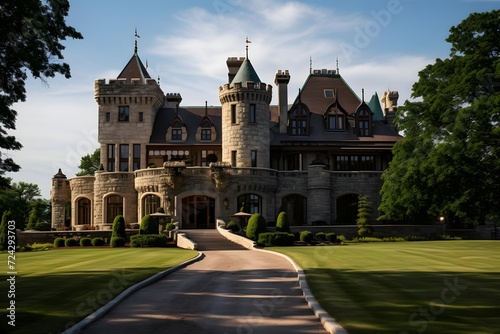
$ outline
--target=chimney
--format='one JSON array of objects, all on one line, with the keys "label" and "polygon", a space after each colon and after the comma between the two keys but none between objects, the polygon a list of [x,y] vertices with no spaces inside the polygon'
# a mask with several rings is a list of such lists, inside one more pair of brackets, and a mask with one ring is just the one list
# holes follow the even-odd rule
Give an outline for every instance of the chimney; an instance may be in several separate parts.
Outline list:
[{"label": "chimney", "polygon": [[228,69],[228,83],[232,82],[241,65],[245,59],[246,58],[240,57],[241,58],[235,57],[228,57],[226,62]]},{"label": "chimney", "polygon": [[289,70],[284,71],[278,70],[275,77],[275,83],[278,87],[278,99],[279,121],[279,134],[287,134],[287,128],[288,116],[287,118],[288,110],[288,97],[287,86],[290,80]]}]

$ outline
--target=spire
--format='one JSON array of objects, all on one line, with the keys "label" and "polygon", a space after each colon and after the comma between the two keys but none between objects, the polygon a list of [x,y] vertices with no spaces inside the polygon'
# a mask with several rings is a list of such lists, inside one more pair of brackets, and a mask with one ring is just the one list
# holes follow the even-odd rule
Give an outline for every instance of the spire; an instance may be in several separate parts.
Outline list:
[{"label": "spire", "polygon": [[310,66],[309,65],[310,74],[312,74],[312,56],[310,56],[310,60],[309,64]]},{"label": "spire", "polygon": [[339,72],[339,61],[337,56],[336,59],[336,73],[337,75],[341,74]]},{"label": "spire", "polygon": [[245,40],[246,46],[246,59],[248,59],[248,44],[252,42],[247,38],[249,37],[246,37],[246,42]]},{"label": "spire", "polygon": [[137,28],[135,28],[135,32],[134,37],[135,37],[134,48],[134,54],[137,55],[138,49],[138,38],[140,38],[139,34],[138,36]]},{"label": "spire", "polygon": [[247,82],[250,81],[256,83],[260,83],[261,81],[259,77],[249,59],[245,59],[241,65],[238,71],[230,84],[230,87],[234,87],[235,82],[236,83],[241,83],[243,87],[247,87]]}]

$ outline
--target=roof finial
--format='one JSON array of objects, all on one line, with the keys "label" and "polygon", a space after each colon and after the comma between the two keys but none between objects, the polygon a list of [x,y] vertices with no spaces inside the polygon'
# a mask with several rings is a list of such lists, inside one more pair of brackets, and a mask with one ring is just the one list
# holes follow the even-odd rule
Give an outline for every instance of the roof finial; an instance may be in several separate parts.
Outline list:
[{"label": "roof finial", "polygon": [[139,34],[138,36],[137,28],[135,28],[135,36],[134,34],[135,39],[134,54],[137,54],[138,48],[138,38],[140,38]]},{"label": "roof finial", "polygon": [[337,75],[341,74],[339,72],[339,61],[337,56],[336,59],[336,69]]},{"label": "roof finial", "polygon": [[252,42],[247,38],[249,37],[246,37],[246,42],[245,40],[246,46],[246,59],[248,59],[248,44]]},{"label": "roof finial", "polygon": [[158,80],[157,78],[158,86],[160,86],[160,75],[158,75]]},{"label": "roof finial", "polygon": [[312,56],[310,56],[310,74],[312,74]]},{"label": "roof finial", "polygon": [[364,102],[364,87],[362,90],[362,102]]},{"label": "roof finial", "polygon": [[205,102],[205,116],[207,116],[208,112],[208,104],[206,100]]}]

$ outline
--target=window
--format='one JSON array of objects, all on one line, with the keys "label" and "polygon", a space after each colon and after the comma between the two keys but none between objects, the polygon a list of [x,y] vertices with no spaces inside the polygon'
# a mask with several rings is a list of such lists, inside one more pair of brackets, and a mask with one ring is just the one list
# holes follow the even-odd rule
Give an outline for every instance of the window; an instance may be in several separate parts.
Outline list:
[{"label": "window", "polygon": [[201,162],[201,166],[204,167],[209,166],[210,163],[218,161],[217,152],[213,150],[202,150],[201,153],[201,158],[202,156]]},{"label": "window", "polygon": [[91,201],[86,198],[82,198],[78,200],[77,205],[77,220],[76,224],[79,225],[91,225]]},{"label": "window", "polygon": [[325,88],[324,93],[325,98],[334,98],[334,93],[332,89],[326,89]]},{"label": "window", "polygon": [[205,129],[202,129],[201,132],[201,140],[211,140],[211,129],[209,128]]},{"label": "window", "polygon": [[115,144],[108,144],[107,147],[107,171],[112,172],[116,171],[115,170]]},{"label": "window", "polygon": [[172,129],[172,140],[182,140],[182,129]]},{"label": "window", "polygon": [[110,112],[106,112],[105,115],[105,122],[110,122],[110,117],[111,119]]},{"label": "window", "polygon": [[120,160],[119,171],[128,171],[128,165],[129,149],[129,145],[127,144],[120,144]]},{"label": "window", "polygon": [[257,151],[253,150],[251,152],[251,167],[257,167]]},{"label": "window", "polygon": [[141,150],[141,145],[139,144],[133,144],[133,171],[140,169]]},{"label": "window", "polygon": [[139,122],[143,122],[144,120],[144,114],[143,112],[139,112],[138,116],[138,120]]},{"label": "window", "polygon": [[360,160],[359,169],[362,170],[375,170],[375,160],[374,156],[360,156]]},{"label": "window", "polygon": [[231,151],[231,165],[232,167],[236,167],[237,159],[237,151]]},{"label": "window", "polygon": [[296,153],[298,154],[289,154],[287,157],[287,170],[301,170],[303,169],[302,165],[303,166],[302,154],[300,153]]},{"label": "window", "polygon": [[328,130],[344,130],[345,128],[345,118],[343,113],[339,111],[339,113],[329,114],[328,117]]},{"label": "window", "polygon": [[359,136],[369,136],[371,135],[370,122],[370,115],[368,111],[364,109],[360,110],[357,115],[358,133]]},{"label": "window", "polygon": [[256,121],[256,105],[254,104],[250,104],[249,107],[249,122],[251,123],[255,123]]},{"label": "window", "polygon": [[262,212],[261,208],[261,204],[262,200],[260,196],[253,194],[246,194],[238,197],[238,208],[244,207],[243,208],[244,212],[253,214]]},{"label": "window", "polygon": [[106,224],[113,224],[114,218],[118,215],[123,215],[123,199],[121,196],[115,195],[111,195],[106,198]]},{"label": "window", "polygon": [[232,124],[236,124],[236,106],[237,105],[233,104],[231,106],[231,122]]},{"label": "window", "polygon": [[336,156],[336,164],[335,169],[339,171],[358,171],[376,170],[375,165],[375,157],[370,155],[366,156],[350,155],[343,156]]},{"label": "window", "polygon": [[289,134],[294,136],[309,135],[309,128],[308,124],[309,120],[309,112],[304,104],[299,104],[290,111],[289,116]]},{"label": "window", "polygon": [[150,214],[155,213],[160,206],[160,197],[150,194],[152,195],[146,195],[143,199],[143,216]]},{"label": "window", "polygon": [[128,122],[129,120],[129,106],[119,106],[118,119],[118,121],[123,122]]}]

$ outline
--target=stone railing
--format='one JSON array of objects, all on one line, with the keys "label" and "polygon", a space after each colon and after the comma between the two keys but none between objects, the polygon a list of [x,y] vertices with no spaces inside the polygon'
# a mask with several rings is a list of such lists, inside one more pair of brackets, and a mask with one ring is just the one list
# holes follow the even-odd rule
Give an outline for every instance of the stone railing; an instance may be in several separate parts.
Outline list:
[{"label": "stone railing", "polygon": [[116,180],[124,180],[133,179],[135,173],[131,172],[98,172],[100,173],[96,173],[96,178],[98,178],[101,180],[107,181]]},{"label": "stone railing", "polygon": [[277,170],[264,168],[250,167],[239,167],[235,168],[231,168],[230,171],[231,175],[238,176],[253,176],[272,177],[276,177],[277,175]]},{"label": "stone railing", "polygon": [[345,177],[356,178],[380,178],[383,172],[381,171],[331,171],[332,176],[335,177],[341,178]]}]

